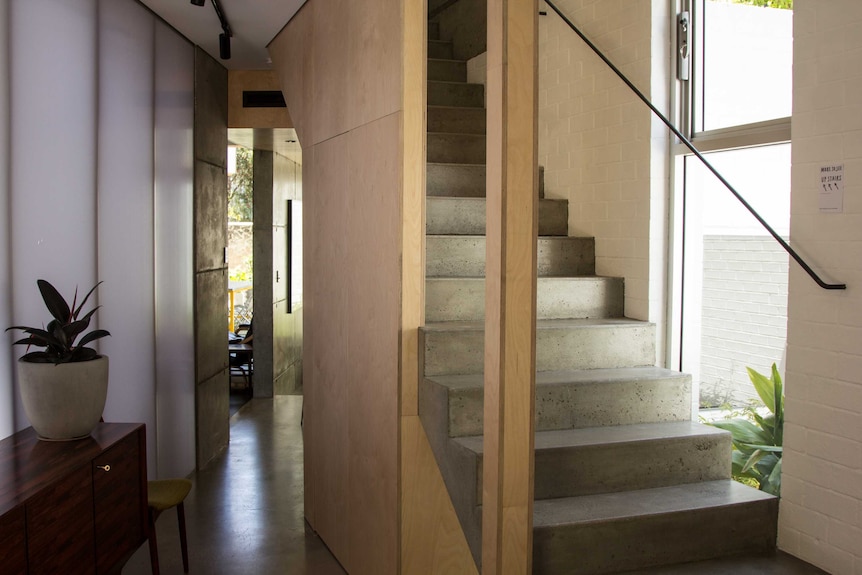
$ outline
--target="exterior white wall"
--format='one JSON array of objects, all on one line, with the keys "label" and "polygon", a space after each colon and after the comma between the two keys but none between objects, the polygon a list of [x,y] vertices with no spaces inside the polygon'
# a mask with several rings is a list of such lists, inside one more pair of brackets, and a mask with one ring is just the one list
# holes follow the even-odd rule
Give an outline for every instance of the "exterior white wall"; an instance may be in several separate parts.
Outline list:
[{"label": "exterior white wall", "polygon": [[[797,0],[794,4],[794,58],[791,240],[827,278],[848,283],[847,291],[825,291],[817,287],[797,265],[791,265],[789,285],[785,447],[779,531],[779,547],[837,575],[862,573],[862,438],[862,101],[858,96],[862,91],[862,4],[852,0]],[[818,174],[821,164],[844,163],[845,174],[844,211],[838,215],[818,213]]]},{"label": "exterior white wall", "polygon": [[[159,55],[156,59],[156,18],[135,0],[12,0],[0,2],[0,63],[9,49],[9,69],[2,74],[0,102],[0,247],[0,319],[5,325],[36,325],[48,319],[35,279],[47,278],[68,298],[78,286],[81,296],[99,279],[107,280],[98,291],[98,325],[113,332],[99,346],[111,359],[106,421],[144,421],[148,430],[148,463],[150,475],[186,475],[194,469],[194,379],[191,292],[191,216],[193,81],[192,46],[160,22]],[[28,425],[14,386],[14,361],[24,350],[3,345],[0,355],[0,437]],[[156,353],[156,340],[166,333],[176,353],[184,353],[184,360]],[[171,413],[156,414],[156,393],[166,387],[175,391],[164,395]],[[171,444],[165,457],[157,456],[161,437]],[[171,317],[170,323],[156,310],[157,302]],[[156,215],[166,218],[167,226],[160,226]],[[156,85],[167,91],[155,98]],[[156,188],[163,193],[157,208]]]},{"label": "exterior white wall", "polygon": [[[551,9],[539,22],[539,163],[545,167],[545,195],[550,198],[569,199],[569,235],[596,237],[597,274],[625,277],[625,312],[629,317],[657,322],[659,334],[663,333],[664,315],[665,265],[667,249],[667,133],[652,116],[650,111]],[[563,0],[557,6],[661,109],[666,111],[668,99],[667,72],[668,17],[666,4],[649,0],[613,1]],[[663,337],[658,337],[657,357],[664,357]]]}]

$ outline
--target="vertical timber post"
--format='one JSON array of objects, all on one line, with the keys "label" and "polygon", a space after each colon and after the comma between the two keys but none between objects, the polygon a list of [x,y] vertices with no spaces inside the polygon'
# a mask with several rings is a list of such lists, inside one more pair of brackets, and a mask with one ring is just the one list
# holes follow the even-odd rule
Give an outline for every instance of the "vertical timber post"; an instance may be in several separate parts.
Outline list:
[{"label": "vertical timber post", "polygon": [[488,0],[487,143],[487,219],[484,429],[482,574],[531,574],[532,555],[535,374],[537,192],[537,0]]}]

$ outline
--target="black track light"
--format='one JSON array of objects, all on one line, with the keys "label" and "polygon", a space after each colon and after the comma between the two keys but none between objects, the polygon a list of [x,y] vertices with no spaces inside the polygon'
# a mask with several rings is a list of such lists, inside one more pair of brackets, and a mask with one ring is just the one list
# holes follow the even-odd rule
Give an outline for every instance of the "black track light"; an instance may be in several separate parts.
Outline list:
[{"label": "black track light", "polygon": [[231,56],[230,36],[224,32],[219,35],[219,40],[220,58],[223,60],[229,60]]},{"label": "black track light", "polygon": [[205,0],[191,0],[191,4],[192,4],[196,6],[204,6],[205,2]]}]

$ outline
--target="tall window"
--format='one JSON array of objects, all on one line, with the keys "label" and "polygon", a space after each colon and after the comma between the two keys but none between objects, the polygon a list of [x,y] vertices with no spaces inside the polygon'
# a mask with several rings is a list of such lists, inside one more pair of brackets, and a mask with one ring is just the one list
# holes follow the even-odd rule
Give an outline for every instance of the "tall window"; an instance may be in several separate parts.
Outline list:
[{"label": "tall window", "polygon": [[[682,146],[677,146],[675,158],[675,223],[674,294],[671,342],[672,362],[693,376],[696,406],[702,408],[744,404],[754,396],[745,367],[767,372],[773,362],[781,365],[785,348],[788,256],[771,236],[712,174]],[[695,145],[751,205],[786,240],[789,233],[790,171],[790,122],[792,86],[792,0],[680,0],[677,30],[679,51],[690,56],[677,84],[679,96],[679,118]]]}]

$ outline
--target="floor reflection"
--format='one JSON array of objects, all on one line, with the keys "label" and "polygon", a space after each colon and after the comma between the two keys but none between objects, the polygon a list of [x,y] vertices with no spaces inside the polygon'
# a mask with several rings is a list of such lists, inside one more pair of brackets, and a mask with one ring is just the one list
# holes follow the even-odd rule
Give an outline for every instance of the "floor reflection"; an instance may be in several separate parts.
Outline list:
[{"label": "floor reflection", "polygon": [[[303,451],[300,421],[302,396],[279,396],[273,400],[255,399],[243,406],[231,419],[231,442],[226,452],[193,478],[195,484],[186,501],[186,511],[191,573],[211,575],[230,574],[292,574],[337,575],[345,573],[322,542],[308,527],[303,518],[303,496],[302,471]],[[156,523],[162,574],[182,574],[182,566],[175,512],[170,511],[163,514]],[[151,572],[146,543],[130,560],[123,571],[123,575],[145,575]]]}]

